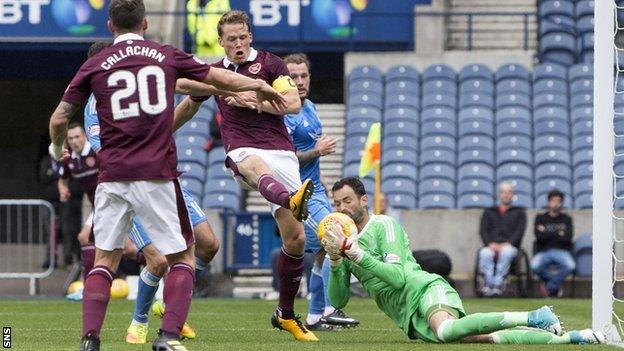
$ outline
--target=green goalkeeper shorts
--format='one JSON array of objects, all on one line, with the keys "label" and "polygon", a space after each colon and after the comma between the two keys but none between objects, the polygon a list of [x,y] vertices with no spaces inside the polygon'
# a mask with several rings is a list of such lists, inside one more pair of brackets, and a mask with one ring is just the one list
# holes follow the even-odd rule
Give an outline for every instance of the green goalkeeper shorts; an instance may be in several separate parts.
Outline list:
[{"label": "green goalkeeper shorts", "polygon": [[441,311],[445,311],[457,318],[461,318],[466,315],[460,298],[456,291],[444,280],[441,278],[429,284],[421,298],[417,309],[414,313],[411,318],[410,328],[408,336],[412,339],[420,339],[429,342],[439,342],[438,338],[429,326],[429,318],[435,313]]}]

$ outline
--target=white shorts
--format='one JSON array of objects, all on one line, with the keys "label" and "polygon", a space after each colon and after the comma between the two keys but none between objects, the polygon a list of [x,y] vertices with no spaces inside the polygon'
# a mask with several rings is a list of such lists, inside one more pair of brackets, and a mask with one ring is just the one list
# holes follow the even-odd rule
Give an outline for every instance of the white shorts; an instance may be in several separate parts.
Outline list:
[{"label": "white shorts", "polygon": [[[285,150],[270,150],[248,147],[243,147],[229,151],[226,156],[236,163],[243,161],[247,157],[251,155],[257,156],[263,160],[272,171],[276,179],[284,185],[288,191],[293,192],[297,191],[302,185],[299,170],[299,162],[294,152]],[[242,186],[248,189],[252,189],[245,181],[243,177],[235,170],[230,168],[236,181]],[[269,203],[272,214],[275,215],[276,210],[280,208],[280,205]]]},{"label": "white shorts", "polygon": [[94,213],[93,215],[93,210],[91,210],[86,220],[85,221],[83,226],[87,226],[92,227],[93,225],[93,219]]},{"label": "white shorts", "polygon": [[125,240],[133,225],[133,217],[140,217],[149,237],[159,252],[165,255],[181,252],[194,243],[192,228],[189,216],[178,180],[141,180],[143,181],[107,182],[98,184],[95,197],[94,222],[94,228],[95,244],[97,248],[108,251],[123,248]]}]

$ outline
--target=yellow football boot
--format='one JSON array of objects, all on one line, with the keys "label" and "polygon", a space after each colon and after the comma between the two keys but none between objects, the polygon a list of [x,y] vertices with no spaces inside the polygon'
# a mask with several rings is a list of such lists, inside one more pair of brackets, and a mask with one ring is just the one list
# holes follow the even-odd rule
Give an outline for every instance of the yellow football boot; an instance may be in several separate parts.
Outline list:
[{"label": "yellow football boot", "polygon": [[[189,324],[185,322],[180,333],[180,337],[183,339],[196,339],[196,334],[193,328]],[[165,307],[163,301],[158,300],[153,303],[151,308],[153,315],[154,315],[161,319],[163,318]]]},{"label": "yellow football boot", "polygon": [[299,316],[297,316],[293,319],[284,319],[278,316],[277,311],[275,311],[271,318],[271,323],[273,327],[282,330],[288,331],[293,335],[296,340],[301,341],[318,341],[318,338],[309,330],[305,327],[301,321]]},{"label": "yellow football boot", "polygon": [[307,204],[312,195],[314,191],[314,185],[310,179],[306,179],[303,183],[299,190],[291,195],[290,200],[290,208],[294,216],[298,221],[302,222],[306,220],[308,216],[308,208]]},{"label": "yellow football boot", "polygon": [[130,344],[143,344],[147,343],[148,326],[145,324],[131,324],[127,330],[126,342]]}]

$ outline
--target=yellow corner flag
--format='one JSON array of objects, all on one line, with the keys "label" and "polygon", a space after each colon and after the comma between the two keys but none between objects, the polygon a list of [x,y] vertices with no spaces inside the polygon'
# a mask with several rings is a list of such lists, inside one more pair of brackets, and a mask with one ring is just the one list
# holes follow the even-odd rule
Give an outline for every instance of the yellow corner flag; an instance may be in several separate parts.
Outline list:
[{"label": "yellow corner flag", "polygon": [[375,166],[380,163],[381,139],[381,126],[379,122],[372,124],[369,131],[368,137],[366,141],[364,150],[360,164],[359,171],[359,177],[363,178],[374,169]]}]

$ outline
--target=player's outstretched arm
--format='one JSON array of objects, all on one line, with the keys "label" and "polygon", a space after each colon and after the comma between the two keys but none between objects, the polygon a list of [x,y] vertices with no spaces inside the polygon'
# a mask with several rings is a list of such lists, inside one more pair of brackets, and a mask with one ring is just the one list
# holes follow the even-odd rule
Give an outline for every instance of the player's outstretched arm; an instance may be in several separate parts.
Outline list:
[{"label": "player's outstretched arm", "polygon": [[187,96],[176,107],[174,112],[173,129],[174,133],[196,114],[203,101],[197,101],[193,100],[190,96]]},{"label": "player's outstretched arm", "polygon": [[67,124],[77,111],[79,107],[70,103],[63,101],[61,101],[53,113],[50,119],[49,128],[50,137],[52,142],[49,148],[49,152],[54,159],[58,161],[62,157],[63,151],[63,144],[66,138],[67,130]]}]

